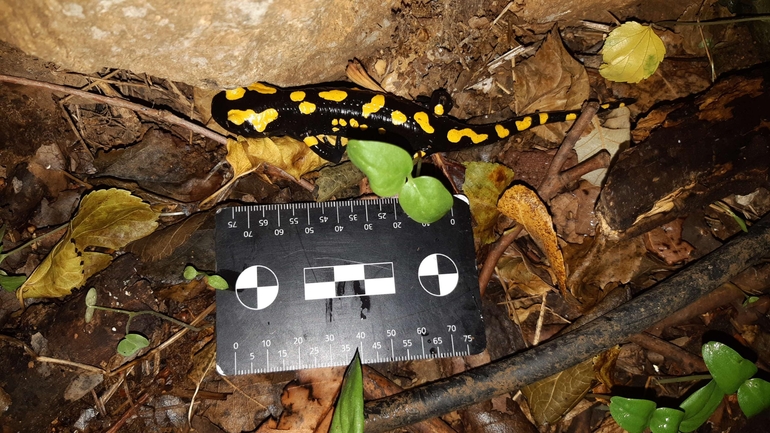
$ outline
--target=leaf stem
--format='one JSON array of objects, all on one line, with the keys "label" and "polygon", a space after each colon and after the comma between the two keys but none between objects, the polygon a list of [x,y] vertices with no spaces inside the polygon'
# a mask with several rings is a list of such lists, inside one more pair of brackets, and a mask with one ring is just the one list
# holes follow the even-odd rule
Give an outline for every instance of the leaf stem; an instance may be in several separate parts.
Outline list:
[{"label": "leaf stem", "polygon": [[688,382],[699,381],[703,380],[712,379],[712,375],[708,374],[703,374],[699,375],[692,375],[688,376],[678,377],[663,379],[658,379],[655,381],[659,384],[664,384],[684,382]]},{"label": "leaf stem", "polygon": [[682,25],[691,26],[704,25],[702,26],[711,25],[718,25],[754,21],[763,21],[770,20],[770,14],[764,14],[760,15],[756,15],[747,17],[735,18],[718,19],[702,21],[680,21],[672,20],[655,22],[655,24],[665,26],[671,26]]},{"label": "leaf stem", "polygon": [[125,314],[129,316],[126,325],[126,334],[130,333],[129,330],[129,326],[132,319],[137,316],[147,314],[155,316],[163,320],[166,320],[195,332],[197,332],[201,329],[174,318],[152,310],[131,311],[103,306],[94,305],[90,307],[99,310]]},{"label": "leaf stem", "polygon": [[0,263],[2,263],[7,257],[24,249],[30,246],[34,243],[42,240],[52,234],[58,232],[69,225],[69,222],[67,222],[49,232],[42,235],[34,238],[30,240],[22,245],[15,248],[5,253],[0,254]]}]

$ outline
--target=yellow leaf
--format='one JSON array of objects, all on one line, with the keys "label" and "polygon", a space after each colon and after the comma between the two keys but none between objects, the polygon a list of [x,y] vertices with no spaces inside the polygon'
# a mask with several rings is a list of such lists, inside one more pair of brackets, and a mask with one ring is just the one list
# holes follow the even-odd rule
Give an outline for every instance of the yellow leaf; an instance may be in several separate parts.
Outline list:
[{"label": "yellow leaf", "polygon": [[19,289],[22,298],[37,297],[57,297],[69,294],[72,288],[80,286],[85,281],[81,252],[77,250],[75,244],[69,240],[69,229],[67,234],[51,251]]},{"label": "yellow leaf", "polygon": [[282,169],[294,177],[298,179],[304,174],[316,169],[326,162],[302,142],[287,137],[265,138],[248,138],[238,137],[237,142],[228,139],[228,151],[227,160],[233,166],[236,177],[245,173],[265,162]]},{"label": "yellow leaf", "polygon": [[553,222],[545,206],[535,192],[522,185],[514,185],[505,192],[498,202],[498,209],[505,215],[522,225],[546,255],[551,265],[551,270],[554,274],[557,282],[563,293],[566,291],[566,271],[563,256],[558,244],[557,237],[553,227]]},{"label": "yellow leaf", "polygon": [[657,69],[666,52],[663,42],[654,32],[650,26],[644,26],[636,22],[627,22],[613,30],[607,38],[602,51],[604,63],[600,67],[600,74],[610,81],[636,83],[651,76]]},{"label": "yellow leaf", "polygon": [[127,191],[115,189],[95,191],[82,199],[78,214],[70,224],[65,235],[19,289],[20,298],[60,297],[68,295],[72,289],[80,287],[89,277],[107,267],[112,259],[111,255],[96,251],[89,251],[94,248],[109,249],[119,249],[131,242],[152,233],[157,226],[158,213],[154,211],[138,197],[133,196]]},{"label": "yellow leaf", "polygon": [[82,199],[78,213],[71,223],[71,237],[75,240],[77,248],[84,251],[87,247],[98,247],[112,249],[118,249],[137,239],[147,236],[154,231],[157,226],[158,213],[154,211],[138,197],[131,195],[130,191],[115,189],[94,191]]}]

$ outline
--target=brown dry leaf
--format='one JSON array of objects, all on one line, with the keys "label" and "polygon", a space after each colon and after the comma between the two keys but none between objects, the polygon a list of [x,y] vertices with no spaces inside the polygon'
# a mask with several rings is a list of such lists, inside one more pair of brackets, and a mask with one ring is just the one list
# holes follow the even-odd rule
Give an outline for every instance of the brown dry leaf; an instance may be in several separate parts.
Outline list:
[{"label": "brown dry leaf", "polygon": [[158,214],[139,198],[131,195],[129,191],[113,189],[92,192],[82,199],[78,214],[69,225],[66,234],[20,288],[18,294],[19,298],[59,297],[67,295],[75,288],[79,287],[91,276],[108,266],[112,259],[112,255],[86,250],[92,248],[115,249],[123,248],[127,243],[152,233],[157,226]]},{"label": "brown dry leaf", "polygon": [[615,370],[617,360],[620,353],[620,346],[614,346],[593,358],[594,362],[593,367],[596,377],[609,392],[615,385],[613,377]]},{"label": "brown dry leaf", "polygon": [[595,236],[599,221],[595,211],[595,206],[601,189],[585,181],[581,181],[577,189],[556,196],[550,202],[550,207],[557,232],[562,239],[569,243],[576,244],[582,244],[586,238]]},{"label": "brown dry leaf", "polygon": [[463,191],[469,199],[471,212],[475,223],[473,227],[474,236],[482,245],[494,241],[495,237],[494,229],[499,215],[496,204],[500,195],[515,177],[513,171],[503,165],[484,162],[470,162],[465,164],[466,168],[465,175],[465,181],[463,185]]},{"label": "brown dry leaf", "polygon": [[131,243],[126,247],[126,251],[134,254],[140,257],[143,262],[153,262],[158,261],[171,255],[175,249],[186,242],[190,237],[204,222],[209,215],[206,213],[198,213],[175,224],[158,231],[149,236],[143,238]]},{"label": "brown dry leaf", "polygon": [[[519,79],[514,83],[515,105],[515,111],[519,114],[526,114],[538,111],[549,111],[578,109],[584,101],[589,98],[590,86],[584,66],[573,58],[564,47],[556,25],[534,56],[517,65],[514,69],[514,73]],[[546,125],[534,128],[533,132],[539,136],[551,142],[560,142],[571,124],[571,122]]]},{"label": "brown dry leaf", "polygon": [[643,239],[641,236],[616,242],[606,240],[603,235],[595,241],[602,243],[591,249],[588,257],[570,257],[570,263],[582,262],[581,266],[585,270],[581,272],[575,271],[569,285],[573,288],[573,293],[578,299],[582,298],[589,286],[593,286],[603,290],[610,283],[626,284],[635,276],[639,274],[642,267],[646,252]]},{"label": "brown dry leaf", "polygon": [[[621,145],[630,141],[630,110],[626,107],[621,107],[610,112],[603,125],[599,125],[598,119],[594,117],[594,128],[589,134],[584,136],[579,139],[574,148],[578,156],[578,161],[582,162],[602,150],[607,150],[613,158],[618,153]],[[607,173],[607,168],[597,169],[582,176],[582,179],[589,181],[593,185],[601,185]]]},{"label": "brown dry leaf", "polygon": [[644,242],[647,250],[662,260],[668,265],[672,265],[680,263],[685,263],[691,259],[694,249],[691,245],[682,239],[682,230],[684,219],[681,218],[665,224],[650,231],[644,234]]},{"label": "brown dry leaf", "polygon": [[271,420],[259,427],[258,432],[270,432],[274,430],[288,430],[308,432],[326,432],[329,428],[333,411],[333,406],[339,392],[346,367],[335,367],[331,368],[319,368],[307,370],[302,370],[297,373],[297,382],[290,383],[286,388],[282,397],[283,412],[279,421]]},{"label": "brown dry leaf", "polygon": [[590,389],[594,378],[593,361],[589,359],[564,371],[522,388],[522,392],[528,400],[532,415],[536,423],[541,426],[547,423],[552,425],[557,421],[581,400]]},{"label": "brown dry leaf", "polygon": [[563,293],[567,290],[565,265],[562,253],[559,247],[557,237],[553,227],[553,222],[545,206],[535,192],[522,185],[515,185],[506,191],[498,202],[498,209],[505,215],[522,225],[545,254],[549,260],[555,279]]},{"label": "brown dry leaf", "polygon": [[497,270],[497,275],[508,282],[509,287],[516,287],[531,296],[539,296],[553,289],[539,277],[530,270],[526,262],[519,257],[515,258],[504,255],[498,263]]}]

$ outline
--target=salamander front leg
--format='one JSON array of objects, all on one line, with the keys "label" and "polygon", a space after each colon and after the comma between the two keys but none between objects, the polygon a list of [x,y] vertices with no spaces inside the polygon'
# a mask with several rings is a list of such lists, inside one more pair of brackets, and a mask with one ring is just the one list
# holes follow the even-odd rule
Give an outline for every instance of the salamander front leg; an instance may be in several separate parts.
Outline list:
[{"label": "salamander front leg", "polygon": [[332,137],[323,135],[313,137],[309,137],[304,140],[317,155],[324,159],[333,163],[339,163],[344,155],[345,151],[345,146],[343,146],[342,141],[339,137]]}]

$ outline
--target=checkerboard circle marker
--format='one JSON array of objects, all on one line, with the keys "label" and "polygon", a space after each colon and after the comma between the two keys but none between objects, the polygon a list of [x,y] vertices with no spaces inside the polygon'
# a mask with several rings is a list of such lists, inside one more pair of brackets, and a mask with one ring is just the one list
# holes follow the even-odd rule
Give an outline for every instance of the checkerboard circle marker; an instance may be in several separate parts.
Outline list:
[{"label": "checkerboard circle marker", "polygon": [[425,291],[434,296],[445,296],[452,292],[457,286],[459,279],[459,275],[457,267],[453,260],[444,254],[436,253],[428,256],[423,259],[418,269],[418,277],[421,285]]},{"label": "checkerboard circle marker", "polygon": [[279,283],[275,274],[270,268],[260,265],[256,265],[247,268],[238,276],[235,286],[235,291],[239,302],[245,307],[252,310],[261,310],[271,305],[277,296],[279,288]]}]

